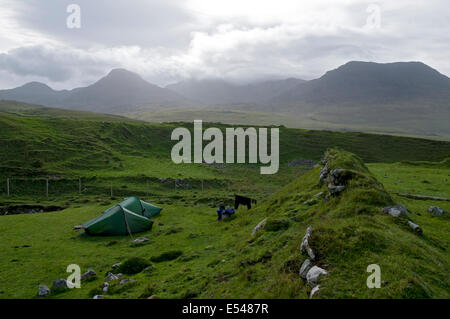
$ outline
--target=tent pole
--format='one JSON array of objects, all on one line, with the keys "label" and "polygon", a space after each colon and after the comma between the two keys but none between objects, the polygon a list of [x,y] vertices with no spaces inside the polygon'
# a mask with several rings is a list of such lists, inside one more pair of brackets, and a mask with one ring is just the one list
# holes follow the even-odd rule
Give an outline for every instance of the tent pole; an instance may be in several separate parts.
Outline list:
[{"label": "tent pole", "polygon": [[46,182],[46,197],[48,197],[49,182],[49,180],[47,177]]},{"label": "tent pole", "polygon": [[9,178],[7,178],[7,195],[9,198],[10,194],[10,187]]},{"label": "tent pole", "polygon": [[79,188],[78,186],[79,190],[79,194],[81,195],[81,178],[79,178],[79,184],[78,182],[79,186],[78,184]]}]

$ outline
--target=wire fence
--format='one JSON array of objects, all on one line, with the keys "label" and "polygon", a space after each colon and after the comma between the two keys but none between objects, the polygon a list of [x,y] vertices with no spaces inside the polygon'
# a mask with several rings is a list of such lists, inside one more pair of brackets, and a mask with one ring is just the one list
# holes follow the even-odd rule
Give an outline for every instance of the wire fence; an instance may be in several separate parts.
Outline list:
[{"label": "wire fence", "polygon": [[108,196],[112,197],[117,196],[127,196],[132,193],[133,194],[143,196],[148,196],[155,193],[162,193],[172,191],[192,190],[201,191],[206,191],[219,188],[232,191],[233,190],[230,182],[226,180],[212,179],[212,180],[160,178],[144,178],[146,177],[132,178],[128,177],[122,178],[99,178],[95,177],[83,178],[35,178],[9,177],[0,179],[0,196],[13,197],[19,197],[23,196],[32,197],[58,197],[66,195],[91,195]]}]

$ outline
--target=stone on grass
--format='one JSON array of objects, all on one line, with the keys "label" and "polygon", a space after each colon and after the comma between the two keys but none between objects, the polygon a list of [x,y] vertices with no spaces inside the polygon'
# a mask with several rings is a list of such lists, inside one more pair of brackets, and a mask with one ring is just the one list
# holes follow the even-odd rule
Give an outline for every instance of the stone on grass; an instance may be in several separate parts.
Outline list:
[{"label": "stone on grass", "polygon": [[91,280],[95,278],[97,275],[95,271],[91,269],[88,270],[88,271],[81,275],[81,281],[87,280]]},{"label": "stone on grass", "polygon": [[38,291],[38,296],[40,297],[44,297],[50,294],[50,288],[49,290],[48,286],[44,285],[40,285]]},{"label": "stone on grass", "polygon": [[315,255],[309,244],[309,239],[311,235],[312,228],[313,227],[309,226],[306,231],[305,236],[303,237],[300,249],[301,253],[302,253],[306,252],[312,261],[313,260],[315,259]]},{"label": "stone on grass", "polygon": [[390,215],[394,217],[398,217],[405,216],[411,213],[402,205],[397,205],[393,206],[383,207],[382,212]]},{"label": "stone on grass", "polygon": [[431,214],[437,215],[439,216],[444,214],[443,208],[442,210],[440,207],[435,206],[431,206],[428,208],[428,212],[433,213]]},{"label": "stone on grass", "polygon": [[63,291],[66,289],[68,289],[67,281],[64,279],[61,278],[59,279],[54,280],[52,286],[52,290],[56,292]]},{"label": "stone on grass", "polygon": [[300,269],[299,274],[303,279],[306,279],[306,276],[308,272],[313,265],[312,261],[311,261],[308,257],[303,263]]},{"label": "stone on grass", "polygon": [[422,233],[423,232],[420,226],[410,221],[408,221],[408,225],[412,228],[412,230],[418,233]]},{"label": "stone on grass", "polygon": [[124,285],[128,283],[135,282],[136,280],[137,279],[132,279],[124,278],[126,279],[122,279],[119,284],[120,285]]},{"label": "stone on grass", "polygon": [[141,237],[134,239],[132,243],[134,244],[141,243],[149,241],[149,239],[145,237]]},{"label": "stone on grass", "polygon": [[119,276],[116,275],[110,272],[108,272],[108,273],[105,280],[107,282],[114,281],[119,279]]},{"label": "stone on grass", "polygon": [[92,298],[95,299],[104,299],[104,296],[102,295],[96,295]]},{"label": "stone on grass", "polygon": [[261,229],[263,228],[267,221],[267,218],[264,219],[255,226],[252,231],[252,235],[253,235]]},{"label": "stone on grass", "polygon": [[345,190],[346,187],[341,185],[336,186],[332,185],[328,185],[328,189],[331,195],[336,195],[340,193]]},{"label": "stone on grass", "polygon": [[106,282],[100,285],[100,289],[104,292],[107,292],[109,287],[109,284],[110,283]]},{"label": "stone on grass", "polygon": [[119,268],[122,263],[120,262],[118,263],[117,263],[113,265],[112,264],[112,269],[116,269]]},{"label": "stone on grass", "polygon": [[308,272],[306,276],[307,281],[308,283],[311,287],[315,287],[318,283],[321,276],[324,276],[328,274],[327,271],[317,266],[313,266]]},{"label": "stone on grass", "polygon": [[320,285],[315,286],[311,291],[310,294],[310,299],[312,299],[315,294],[319,292],[320,288]]}]

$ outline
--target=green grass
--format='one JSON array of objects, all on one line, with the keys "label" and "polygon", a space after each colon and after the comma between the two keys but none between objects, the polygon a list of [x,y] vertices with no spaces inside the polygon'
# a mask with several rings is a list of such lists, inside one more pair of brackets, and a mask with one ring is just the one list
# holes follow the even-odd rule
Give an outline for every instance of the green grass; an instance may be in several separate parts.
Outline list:
[{"label": "green grass", "polygon": [[[153,230],[137,235],[149,238],[151,244],[133,247],[129,237],[91,237],[71,231],[72,227],[98,215],[106,207],[100,204],[87,203],[78,208],[72,207],[60,212],[30,215],[1,216],[0,233],[7,239],[0,242],[1,255],[0,264],[2,298],[34,298],[39,284],[51,285],[52,280],[66,277],[65,268],[75,262],[85,271],[92,268],[98,273],[98,279],[82,284],[82,289],[75,289],[54,295],[49,298],[89,298],[95,293],[113,264],[137,257],[154,264],[151,270],[124,277],[137,279],[135,283],[113,287],[106,298],[136,298],[156,295],[161,298],[307,298],[310,289],[298,275],[299,267],[305,258],[298,250],[307,226],[313,225],[312,245],[318,256],[318,263],[330,272],[322,281],[319,298],[448,298],[450,281],[446,273],[449,267],[448,238],[449,216],[431,216],[425,209],[436,202],[417,201],[390,196],[375,180],[371,170],[381,164],[369,164],[370,170],[356,157],[343,151],[338,151],[329,166],[351,169],[358,174],[341,196],[308,206],[305,201],[325,188],[318,181],[319,168],[313,169],[263,201],[250,211],[240,207],[234,219],[223,222],[216,222],[215,209],[205,205],[154,203],[165,207],[161,215],[155,218]],[[400,221],[381,213],[381,208],[393,202],[402,203],[415,214],[409,217],[424,229],[424,235],[417,235]],[[369,289],[365,286],[367,265],[375,263],[379,264],[382,272],[382,289]],[[254,226],[265,217],[269,218],[267,227],[252,237],[251,232]],[[450,210],[447,203],[438,203],[443,209]]]},{"label": "green grass", "polygon": [[[137,280],[123,286],[113,284],[106,298],[144,298],[155,295],[161,298],[308,298],[310,289],[297,273],[305,257],[299,253],[300,242],[308,226],[313,225],[312,245],[318,256],[318,264],[330,273],[322,279],[319,298],[449,298],[450,282],[447,273],[450,265],[448,230],[450,226],[448,214],[435,217],[426,211],[429,206],[439,206],[449,213],[450,203],[399,197],[396,192],[446,197],[450,194],[448,161],[450,150],[448,142],[372,134],[320,131],[280,128],[280,172],[273,176],[260,175],[258,165],[227,165],[216,167],[203,164],[174,165],[168,157],[171,147],[170,134],[173,128],[181,126],[192,127],[192,123],[153,124],[103,119],[86,119],[84,114],[75,114],[73,119],[51,116],[2,113],[0,117],[0,207],[28,204],[64,206],[63,211],[37,214],[0,216],[0,298],[35,298],[39,284],[51,285],[53,280],[67,277],[66,268],[69,264],[79,264],[83,272],[94,268],[98,278],[82,284],[82,288],[65,291],[48,298],[88,298],[101,293],[99,287],[114,263],[122,262],[128,273],[123,277]],[[144,245],[133,245],[130,237],[92,237],[72,231],[72,227],[90,220],[128,195],[136,195],[163,208],[150,231],[134,235],[147,237],[150,241]],[[320,168],[290,167],[286,163],[296,158],[320,160],[328,147],[338,147],[330,151],[329,168],[346,168],[350,177],[345,192],[327,201],[313,196],[327,189],[317,180]],[[220,201],[231,205],[234,192],[258,199],[258,205],[250,210],[241,206],[233,218],[218,222],[215,207]],[[420,235],[413,233],[403,220],[382,214],[380,208],[394,203],[403,204],[413,213],[408,218],[421,226],[424,232]],[[382,289],[366,288],[367,266],[374,263],[381,265]],[[252,236],[252,230],[263,218],[268,218],[265,229]],[[177,178],[183,178],[191,186],[175,189],[172,181]],[[11,178],[12,197],[5,197],[5,180]],[[44,196],[46,176],[51,176],[49,198]],[[78,195],[78,177],[82,177],[83,193]],[[110,184],[115,195],[110,199]],[[171,179],[163,183],[160,178]]]}]

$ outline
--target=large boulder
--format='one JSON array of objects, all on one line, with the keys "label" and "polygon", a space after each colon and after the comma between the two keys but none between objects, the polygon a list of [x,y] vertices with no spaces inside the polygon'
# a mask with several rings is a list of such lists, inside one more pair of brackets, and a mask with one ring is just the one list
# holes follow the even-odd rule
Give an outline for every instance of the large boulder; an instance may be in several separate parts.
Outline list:
[{"label": "large boulder", "polygon": [[382,210],[382,212],[390,215],[394,217],[398,217],[405,216],[411,213],[402,205],[396,205],[392,206],[384,207]]},{"label": "large boulder", "polygon": [[317,266],[313,266],[308,272],[306,276],[307,282],[311,287],[314,287],[318,284],[320,277],[324,276],[328,274],[327,271]]},{"label": "large boulder", "polygon": [[431,214],[437,215],[439,216],[444,214],[443,208],[442,210],[440,207],[435,206],[431,206],[428,208],[428,212],[433,213]]}]

